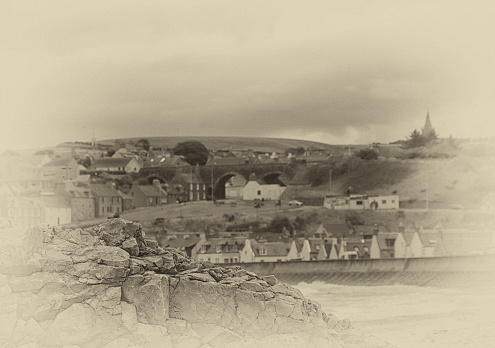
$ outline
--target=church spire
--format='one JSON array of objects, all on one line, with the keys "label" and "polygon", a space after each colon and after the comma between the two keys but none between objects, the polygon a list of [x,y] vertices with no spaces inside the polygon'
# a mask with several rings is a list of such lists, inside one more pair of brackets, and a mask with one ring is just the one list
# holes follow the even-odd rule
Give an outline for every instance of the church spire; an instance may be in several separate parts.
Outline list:
[{"label": "church spire", "polygon": [[428,136],[433,130],[433,126],[432,128],[429,112],[429,110],[428,109],[427,114],[425,125],[422,131],[422,135],[424,136]]}]

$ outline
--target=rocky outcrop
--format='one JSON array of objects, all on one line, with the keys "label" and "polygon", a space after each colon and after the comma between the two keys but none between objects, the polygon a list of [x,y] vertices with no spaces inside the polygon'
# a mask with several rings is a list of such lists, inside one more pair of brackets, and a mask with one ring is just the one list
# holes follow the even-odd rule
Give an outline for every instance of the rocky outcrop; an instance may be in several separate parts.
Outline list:
[{"label": "rocky outcrop", "polygon": [[19,229],[4,228],[0,251],[0,346],[32,346],[131,347],[135,346],[186,347],[203,347],[304,346],[311,342],[313,347],[339,347],[345,344],[355,346],[385,346],[385,344],[352,329],[349,322],[324,313],[318,304],[307,299],[296,289],[278,282],[274,276],[262,277],[238,267],[218,267],[208,262],[199,262],[174,249],[161,249],[155,241],[147,239],[139,224],[119,219],[114,219],[86,230],[44,226],[31,227],[22,239]]}]

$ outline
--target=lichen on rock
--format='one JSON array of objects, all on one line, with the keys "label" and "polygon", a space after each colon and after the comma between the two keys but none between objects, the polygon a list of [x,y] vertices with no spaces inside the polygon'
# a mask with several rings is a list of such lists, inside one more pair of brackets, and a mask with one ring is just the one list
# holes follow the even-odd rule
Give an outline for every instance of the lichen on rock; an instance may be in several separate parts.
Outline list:
[{"label": "lichen on rock", "polygon": [[139,224],[121,219],[112,219],[100,225],[82,230],[42,225],[29,229],[20,243],[7,244],[10,248],[0,247],[0,293],[4,295],[0,300],[0,346],[19,346],[29,344],[35,347],[46,346],[130,347],[134,346],[249,347],[273,346],[275,341],[291,346],[311,341],[314,347],[338,347],[355,334],[348,321],[342,321],[323,312],[319,304],[305,298],[299,290],[279,282],[274,276],[261,277],[238,266],[219,267],[209,262],[200,262],[175,249],[163,249],[153,240],[148,239]]}]

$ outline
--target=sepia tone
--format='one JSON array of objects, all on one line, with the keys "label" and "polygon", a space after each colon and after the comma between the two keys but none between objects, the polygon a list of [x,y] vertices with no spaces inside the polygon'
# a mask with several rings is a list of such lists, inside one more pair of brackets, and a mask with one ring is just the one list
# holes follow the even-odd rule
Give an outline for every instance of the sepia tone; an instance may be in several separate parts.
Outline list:
[{"label": "sepia tone", "polygon": [[486,347],[494,345],[495,255],[495,129],[492,125],[495,83],[494,6],[491,2],[331,1],[212,1],[206,2],[138,1],[3,1],[0,5],[0,323],[0,347]]}]

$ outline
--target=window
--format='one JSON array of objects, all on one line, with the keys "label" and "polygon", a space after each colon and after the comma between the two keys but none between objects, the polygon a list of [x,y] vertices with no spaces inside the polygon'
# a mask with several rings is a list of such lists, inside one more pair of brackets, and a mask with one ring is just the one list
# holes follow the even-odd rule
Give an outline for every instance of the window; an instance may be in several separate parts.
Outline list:
[{"label": "window", "polygon": [[229,259],[228,258],[224,258],[224,263],[229,263]]},{"label": "window", "polygon": [[356,201],[356,204],[359,205],[363,205],[363,201]]},{"label": "window", "polygon": [[390,247],[394,246],[395,242],[395,239],[386,239],[386,245]]},{"label": "window", "polygon": [[257,193],[257,195],[261,195],[261,190],[258,190]]},{"label": "window", "polygon": [[[202,245],[204,246],[201,246],[201,252],[204,253],[206,252],[206,247],[207,249],[206,245]],[[209,259],[208,260],[209,262]]]},{"label": "window", "polygon": [[267,250],[265,248],[261,248],[259,251],[259,254],[262,255],[267,255]]},{"label": "window", "polygon": [[315,250],[318,251],[320,250],[320,245],[318,244],[316,245],[315,246]]},{"label": "window", "polygon": [[386,204],[388,202],[386,200],[382,200],[382,204]]},{"label": "window", "polygon": [[220,253],[222,249],[222,246],[220,245],[216,245],[216,253]]}]

